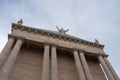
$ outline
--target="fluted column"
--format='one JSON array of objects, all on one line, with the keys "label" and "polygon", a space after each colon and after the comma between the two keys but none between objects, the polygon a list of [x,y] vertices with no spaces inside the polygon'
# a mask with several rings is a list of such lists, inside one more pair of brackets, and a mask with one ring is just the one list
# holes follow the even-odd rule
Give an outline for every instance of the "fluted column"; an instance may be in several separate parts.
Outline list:
[{"label": "fluted column", "polygon": [[86,80],[83,70],[80,59],[79,58],[78,51],[74,50],[73,53],[76,66],[78,76],[78,80]]},{"label": "fluted column", "polygon": [[1,52],[0,57],[0,69],[3,64],[6,58],[12,47],[14,42],[15,38],[11,37],[10,36],[5,46]]},{"label": "fluted column", "polygon": [[57,64],[57,57],[56,50],[56,46],[52,46],[51,51],[51,80],[58,80],[58,72],[57,69],[58,71]]},{"label": "fluted column", "polygon": [[80,52],[80,57],[84,70],[84,71],[86,75],[87,80],[93,80],[89,67],[86,60],[83,52]]},{"label": "fluted column", "polygon": [[44,49],[43,64],[42,69],[42,73],[41,80],[49,80],[49,54],[50,50],[49,49],[49,45],[47,44],[45,44]]},{"label": "fluted column", "polygon": [[116,80],[120,80],[118,76],[110,63],[106,56],[105,55],[104,60],[106,63],[108,67],[115,79]]},{"label": "fluted column", "polygon": [[13,50],[11,52],[9,57],[8,58],[8,59],[2,67],[0,73],[0,80],[8,80],[9,76],[14,65],[18,54],[20,49],[23,42],[23,39],[18,39],[14,47],[13,46]]},{"label": "fluted column", "polygon": [[103,67],[104,70],[108,78],[108,80],[115,80],[111,73],[109,69],[102,56],[100,55],[99,54],[98,58]]}]

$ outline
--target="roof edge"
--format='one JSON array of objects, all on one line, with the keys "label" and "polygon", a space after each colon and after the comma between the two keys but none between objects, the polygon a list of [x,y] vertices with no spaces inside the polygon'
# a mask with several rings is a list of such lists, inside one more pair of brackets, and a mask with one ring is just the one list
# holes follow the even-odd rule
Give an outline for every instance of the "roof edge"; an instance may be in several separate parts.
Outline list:
[{"label": "roof edge", "polygon": [[12,32],[14,28],[15,29],[18,29],[27,31],[31,31],[35,33],[38,33],[43,34],[43,33],[47,35],[48,37],[48,35],[52,35],[52,37],[56,37],[55,36],[59,38],[59,37],[65,39],[63,40],[73,41],[73,42],[82,44],[95,47],[103,49],[104,47],[104,45],[102,44],[97,43],[85,40],[72,36],[67,34],[63,35],[56,31],[52,31],[43,29],[33,28],[25,25],[15,24],[17,23],[12,23]]}]

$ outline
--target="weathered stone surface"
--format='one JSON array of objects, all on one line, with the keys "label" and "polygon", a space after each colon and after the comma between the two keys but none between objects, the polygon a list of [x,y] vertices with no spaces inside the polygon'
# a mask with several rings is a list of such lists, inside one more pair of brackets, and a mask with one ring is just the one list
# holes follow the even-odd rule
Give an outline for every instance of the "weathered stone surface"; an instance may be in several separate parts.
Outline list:
[{"label": "weathered stone surface", "polygon": [[22,45],[23,41],[24,40],[18,39],[17,40],[10,54],[10,55],[2,67],[0,73],[0,80],[8,80],[9,78],[10,73],[11,75],[11,70],[12,70],[15,63],[17,57]]},{"label": "weathered stone surface", "polygon": [[79,59],[78,51],[74,50],[76,51],[73,51],[74,59],[75,59],[75,63],[77,70],[76,68],[78,76],[78,80],[86,80],[84,71],[83,70],[83,69],[80,58]]},{"label": "weathered stone surface", "polygon": [[[102,56],[106,56],[103,49],[104,45],[97,43],[84,40],[75,37],[67,34],[62,34],[58,32],[54,32],[47,30],[32,28],[17,24],[13,24],[12,27],[12,33],[8,35],[14,38],[14,40],[11,39],[7,42],[10,43],[6,45],[2,52],[2,57],[0,57],[0,65],[2,66],[0,72],[0,80],[107,80],[104,73],[103,72],[105,72],[109,80],[119,80],[119,78],[106,58]],[[103,66],[104,70],[101,68],[100,64]],[[23,44],[23,40],[20,38],[24,38],[24,42]],[[22,50],[21,48],[20,50],[21,46],[22,44]],[[4,63],[1,62],[5,61],[4,62]],[[9,55],[7,54],[10,53]]]},{"label": "weathered stone surface", "polygon": [[52,46],[51,51],[51,80],[58,80],[58,72],[57,59],[57,55],[56,46]]},{"label": "weathered stone surface", "polygon": [[115,80],[119,80],[119,78],[112,66],[107,58],[108,57],[104,57],[104,61],[105,61],[108,67],[115,79]]},{"label": "weathered stone surface", "polygon": [[78,80],[77,75],[76,67],[75,64],[73,55],[69,56],[63,54],[65,53],[64,50],[62,54],[60,53],[58,53],[58,79],[61,80]]},{"label": "weathered stone surface", "polygon": [[103,67],[106,74],[109,80],[115,80],[107,65],[104,60],[102,56],[100,56],[102,55],[98,56],[100,62]]},{"label": "weathered stone surface", "polygon": [[50,50],[50,46],[47,44],[45,44],[44,49],[43,64],[42,67],[42,71],[41,80],[49,80],[49,64],[50,60],[49,62],[50,58],[49,60]]},{"label": "weathered stone surface", "polygon": [[17,29],[18,30],[13,30],[12,34],[20,36],[21,36],[25,35],[23,36],[28,40],[39,42],[44,42],[42,43],[47,42],[53,44],[55,44],[62,47],[73,48],[82,49],[86,51],[94,54],[98,54],[99,53],[104,54],[104,51],[103,50],[99,48],[86,45],[82,44],[80,44],[72,42],[57,38],[49,37],[45,35],[35,34],[31,32],[22,31]]},{"label": "weathered stone surface", "polygon": [[94,80],[106,80],[106,79],[102,70],[98,61],[94,61],[94,60],[87,59],[87,62],[91,72],[93,79]]},{"label": "weathered stone surface", "polygon": [[14,38],[9,38],[9,39],[5,46],[0,54],[0,69],[3,64],[4,64],[5,60],[9,54],[13,45],[14,41]]},{"label": "weathered stone surface", "polygon": [[44,53],[37,49],[28,49],[30,48],[26,49],[28,48],[24,49],[24,47],[20,52],[16,61],[16,63],[9,78],[9,80],[40,80],[41,76],[42,68],[43,54]]},{"label": "weathered stone surface", "polygon": [[80,52],[79,54],[80,56],[81,62],[83,66],[84,71],[86,75],[86,79],[89,80],[93,80],[93,78],[90,70],[87,62],[85,57],[84,52]]}]

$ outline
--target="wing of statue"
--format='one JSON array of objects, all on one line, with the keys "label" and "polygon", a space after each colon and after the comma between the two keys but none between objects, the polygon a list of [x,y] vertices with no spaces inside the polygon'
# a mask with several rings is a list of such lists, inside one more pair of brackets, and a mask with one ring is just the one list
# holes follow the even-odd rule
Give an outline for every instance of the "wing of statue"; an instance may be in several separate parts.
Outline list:
[{"label": "wing of statue", "polygon": [[58,27],[57,25],[56,27],[60,33],[60,31],[61,31]]},{"label": "wing of statue", "polygon": [[67,32],[70,30],[68,29],[66,30],[64,31]]}]

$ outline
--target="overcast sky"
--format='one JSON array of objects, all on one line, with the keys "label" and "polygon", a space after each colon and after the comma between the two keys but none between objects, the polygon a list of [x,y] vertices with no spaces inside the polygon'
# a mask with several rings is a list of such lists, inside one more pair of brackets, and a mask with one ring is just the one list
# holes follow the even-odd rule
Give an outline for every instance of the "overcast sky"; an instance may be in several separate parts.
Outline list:
[{"label": "overcast sky", "polygon": [[57,30],[56,27],[57,26],[62,27],[65,29],[69,29],[71,30],[67,33],[73,35],[80,38],[85,39],[89,41],[93,41],[93,43],[95,38],[97,38],[98,39],[100,43],[105,45],[104,51],[109,55],[109,59],[114,68],[120,77],[120,74],[120,28],[120,0],[0,0],[0,52],[7,41],[7,37],[8,33],[11,33],[11,23],[14,22],[16,23],[18,20],[22,18],[25,25],[37,28],[39,28],[51,30]]}]

